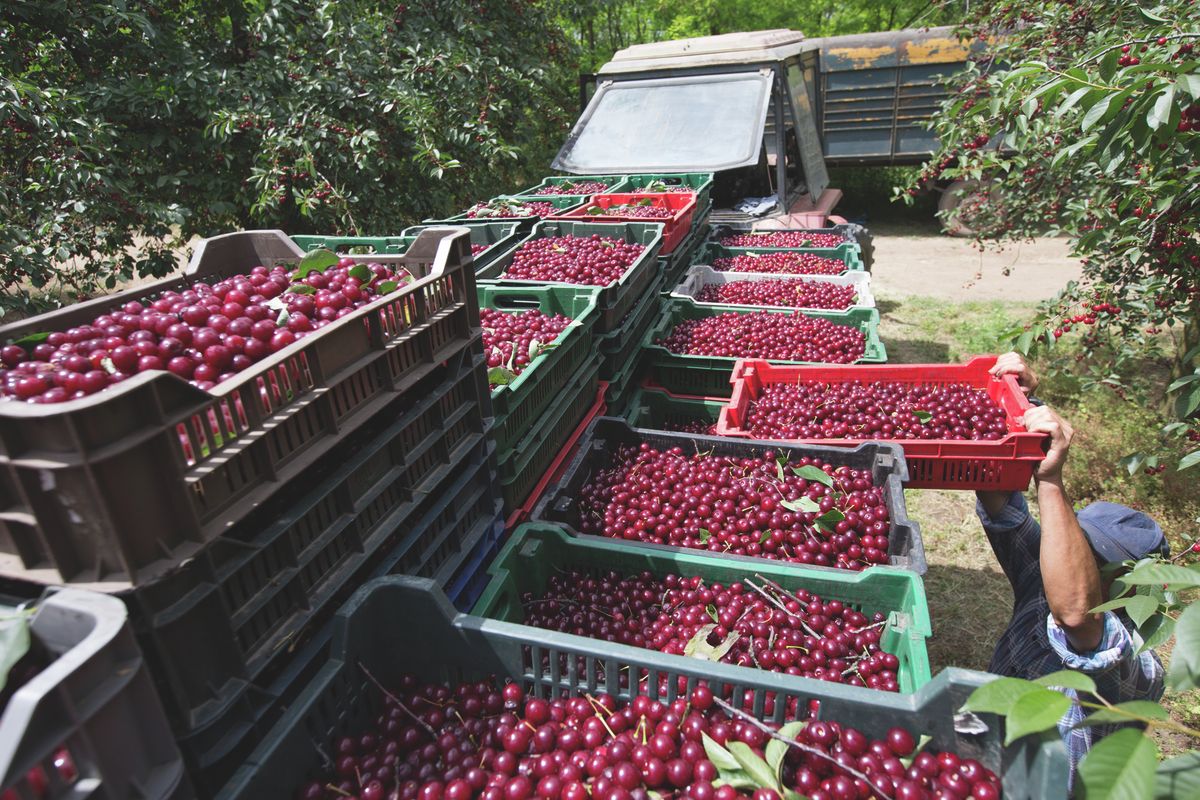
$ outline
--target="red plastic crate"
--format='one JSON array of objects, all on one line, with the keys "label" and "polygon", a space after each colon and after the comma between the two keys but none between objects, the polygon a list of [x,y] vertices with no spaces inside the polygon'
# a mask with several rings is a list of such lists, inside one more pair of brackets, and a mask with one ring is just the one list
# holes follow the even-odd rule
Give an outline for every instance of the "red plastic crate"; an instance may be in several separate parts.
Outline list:
[{"label": "red plastic crate", "polygon": [[[996,380],[987,371],[995,364],[996,356],[979,356],[965,364],[822,366],[815,367],[779,365],[756,359],[738,360],[732,375],[733,393],[717,422],[717,435],[745,438],[753,438],[747,429],[749,405],[761,395],[765,386],[812,381],[835,383],[884,381],[931,385],[962,383],[985,391],[1005,410],[1009,433],[998,441],[926,440],[894,440],[903,446],[910,473],[906,488],[1020,491],[1028,487],[1037,463],[1043,459],[1045,435],[1028,432],[1018,421],[1031,406],[1011,374]],[[860,445],[863,439],[810,439],[802,443],[844,446]]]},{"label": "red plastic crate", "polygon": [[[692,193],[616,193],[595,195],[587,204],[549,218],[567,220],[584,220],[598,222],[639,222],[664,223],[663,242],[660,252],[663,256],[673,251],[688,235],[696,205],[696,195]],[[669,218],[651,218],[590,213],[590,209],[598,207],[606,210],[614,206],[642,203],[648,200],[652,206],[669,209],[673,215]]]},{"label": "red plastic crate", "polygon": [[512,530],[527,519],[549,484],[562,472],[565,465],[572,456],[583,433],[594,418],[606,414],[605,397],[609,384],[601,380],[598,390],[596,400],[563,446],[559,453],[521,506],[513,510],[506,521],[506,530]]}]

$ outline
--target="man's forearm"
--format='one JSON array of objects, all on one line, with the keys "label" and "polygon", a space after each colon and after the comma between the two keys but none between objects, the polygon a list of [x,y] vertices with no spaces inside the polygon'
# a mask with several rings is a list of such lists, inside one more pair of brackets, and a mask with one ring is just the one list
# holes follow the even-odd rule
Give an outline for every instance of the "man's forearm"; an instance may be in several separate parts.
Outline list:
[{"label": "man's forearm", "polygon": [[988,491],[977,491],[977,497],[984,509],[990,517],[994,518],[998,516],[1008,504],[1011,498],[1012,492]]},{"label": "man's forearm", "polygon": [[1082,653],[1098,646],[1103,630],[1102,617],[1089,611],[1104,602],[1099,573],[1094,556],[1060,480],[1043,480],[1038,482],[1037,489],[1042,531],[1040,550],[1040,563],[1044,588],[1051,614],[1066,633],[1073,648]]}]

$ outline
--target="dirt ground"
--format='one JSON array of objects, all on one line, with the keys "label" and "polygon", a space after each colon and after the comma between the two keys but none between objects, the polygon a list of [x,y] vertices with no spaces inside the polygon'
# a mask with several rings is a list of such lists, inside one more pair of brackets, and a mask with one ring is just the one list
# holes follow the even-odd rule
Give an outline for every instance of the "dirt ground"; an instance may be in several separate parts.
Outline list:
[{"label": "dirt ground", "polygon": [[1012,301],[1035,302],[1047,299],[1063,288],[1068,281],[1079,278],[1081,268],[1079,262],[1069,256],[1067,239],[1042,238],[997,251],[979,252],[966,240],[923,231],[907,235],[899,225],[873,227],[875,255],[873,270],[873,288],[876,293],[894,297],[912,295],[959,301]]}]

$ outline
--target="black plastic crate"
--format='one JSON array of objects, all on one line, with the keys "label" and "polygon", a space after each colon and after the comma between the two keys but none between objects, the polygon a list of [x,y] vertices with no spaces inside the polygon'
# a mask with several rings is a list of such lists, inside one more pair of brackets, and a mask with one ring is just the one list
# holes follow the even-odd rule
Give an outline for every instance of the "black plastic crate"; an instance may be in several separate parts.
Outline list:
[{"label": "black plastic crate", "polygon": [[[531,515],[531,520],[557,524],[579,536],[577,499],[582,488],[599,469],[607,468],[611,462],[610,454],[620,445],[648,443],[658,449],[681,447],[685,453],[707,452],[737,457],[756,455],[769,448],[790,460],[804,456],[814,457],[833,465],[871,471],[874,486],[884,486],[886,506],[889,512],[889,565],[924,575],[927,565],[918,523],[908,518],[903,491],[903,481],[907,480],[908,472],[902,449],[894,443],[872,442],[852,448],[790,445],[786,442],[736,441],[729,438],[657,431],[633,428],[623,418],[601,417],[593,421],[581,440],[579,451],[558,483],[548,488]],[[676,552],[684,548],[651,543],[639,543],[643,546]],[[758,557],[727,554],[723,557],[762,563]],[[812,569],[836,569],[807,564]]]},{"label": "black plastic crate", "polygon": [[[70,588],[49,591],[38,601],[30,623],[31,657],[44,659],[44,666],[11,694],[0,718],[0,788],[5,796],[51,800],[87,797],[99,800],[188,798],[193,796],[180,753],[171,736],[169,726],[131,628],[126,608],[116,599],[97,593]],[[68,753],[78,777],[68,783],[52,763],[60,748]],[[47,791],[39,792],[27,778],[36,769],[46,777]]]},{"label": "black plastic crate", "polygon": [[[340,603],[367,580],[393,574],[413,574],[428,578],[452,596],[463,609],[469,608],[486,583],[479,578],[500,545],[503,523],[497,480],[494,445],[485,439],[460,452],[457,461],[441,472],[440,481],[422,493],[422,499],[408,523],[398,533],[400,540],[391,550],[379,552],[344,587],[336,601]],[[281,668],[269,678],[242,685],[240,693],[220,717],[178,739],[191,778],[202,796],[214,796],[293,700],[307,679],[329,658],[332,621],[328,618],[309,630],[307,638],[294,640],[285,650]]]},{"label": "black plastic crate", "polygon": [[[289,796],[319,770],[334,739],[366,730],[383,707],[383,699],[362,671],[364,667],[386,686],[408,673],[427,681],[461,682],[494,676],[519,682],[530,696],[546,697],[605,692],[625,702],[638,693],[668,703],[704,680],[717,691],[750,692],[749,711],[762,719],[783,723],[788,705],[808,709],[808,700],[819,700],[818,717],[855,726],[870,736],[881,738],[896,725],[931,736],[930,747],[978,760],[1002,777],[1004,796],[1012,800],[1064,797],[1069,764],[1057,732],[1022,738],[1005,747],[1003,720],[987,713],[960,720],[958,710],[975,689],[996,677],[983,673],[948,668],[914,694],[901,695],[818,681],[806,682],[812,692],[800,692],[781,675],[769,672],[751,673],[740,667],[573,636],[511,623],[458,614],[428,580],[390,577],[362,587],[336,617],[332,656],[306,683],[295,702],[229,784],[221,797],[239,800]],[[626,677],[648,672],[660,680],[630,681]],[[581,669],[558,669],[562,661],[572,665],[583,661]],[[769,695],[775,698],[772,713],[763,713]]]}]

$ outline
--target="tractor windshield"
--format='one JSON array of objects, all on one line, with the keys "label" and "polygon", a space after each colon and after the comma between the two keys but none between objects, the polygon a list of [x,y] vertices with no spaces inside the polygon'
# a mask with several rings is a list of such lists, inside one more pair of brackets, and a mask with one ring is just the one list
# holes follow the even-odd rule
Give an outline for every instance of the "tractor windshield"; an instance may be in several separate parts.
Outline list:
[{"label": "tractor windshield", "polygon": [[602,82],[552,165],[557,169],[578,174],[717,171],[753,165],[759,160],[773,77],[768,71]]}]

